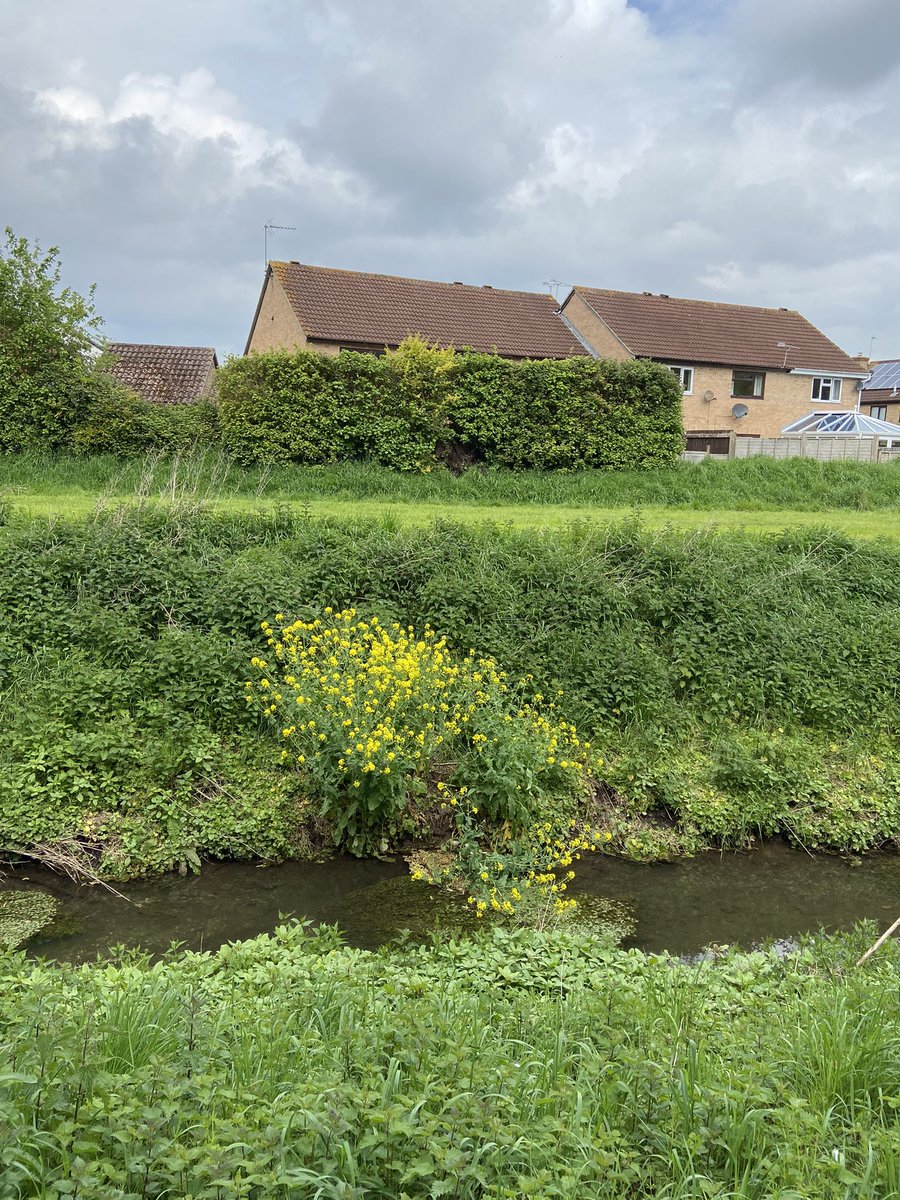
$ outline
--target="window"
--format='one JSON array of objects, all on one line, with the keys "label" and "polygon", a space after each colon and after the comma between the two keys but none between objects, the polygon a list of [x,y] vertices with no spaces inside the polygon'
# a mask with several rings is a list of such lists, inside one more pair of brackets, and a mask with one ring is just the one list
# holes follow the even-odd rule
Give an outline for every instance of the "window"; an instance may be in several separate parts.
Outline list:
[{"label": "window", "polygon": [[732,396],[743,398],[757,398],[763,396],[764,386],[764,373],[744,370],[734,370],[732,384]]},{"label": "window", "polygon": [[887,421],[887,406],[883,405],[872,405],[869,410],[869,415],[874,418]]},{"label": "window", "polygon": [[678,379],[685,394],[691,394],[693,383],[693,367],[685,366],[669,365],[669,369],[675,374]]},{"label": "window", "polygon": [[841,379],[834,377],[814,377],[812,381],[812,390],[811,397],[813,401],[828,403],[839,403],[841,395]]}]

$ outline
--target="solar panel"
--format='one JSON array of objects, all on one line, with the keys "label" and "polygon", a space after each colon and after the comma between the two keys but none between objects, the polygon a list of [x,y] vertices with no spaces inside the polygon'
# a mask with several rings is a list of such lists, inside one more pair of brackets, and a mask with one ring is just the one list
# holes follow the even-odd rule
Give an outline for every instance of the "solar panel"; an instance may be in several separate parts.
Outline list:
[{"label": "solar panel", "polygon": [[871,378],[865,382],[865,390],[887,389],[900,388],[900,360],[895,360],[882,363],[875,367]]}]

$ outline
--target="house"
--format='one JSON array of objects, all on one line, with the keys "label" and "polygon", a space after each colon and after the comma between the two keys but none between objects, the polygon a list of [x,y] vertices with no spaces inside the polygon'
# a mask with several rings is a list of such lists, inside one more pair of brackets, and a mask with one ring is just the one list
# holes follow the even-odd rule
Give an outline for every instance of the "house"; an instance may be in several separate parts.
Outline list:
[{"label": "house", "polygon": [[871,376],[864,384],[859,396],[859,406],[862,413],[881,420],[900,424],[900,360],[886,360],[873,363]]},{"label": "house", "polygon": [[617,359],[648,358],[669,366],[678,377],[684,393],[684,419],[688,449],[718,449],[717,436],[726,442],[731,432],[756,436],[779,436],[783,427],[811,411],[844,408],[855,404],[858,386],[867,375],[867,360],[851,358],[796,311],[676,298],[663,294],[626,292],[575,286],[564,302],[560,313],[599,356]]},{"label": "house", "polygon": [[589,353],[579,336],[560,318],[556,301],[548,294],[406,278],[277,261],[269,263],[245,351],[311,349],[328,355],[350,350],[381,354],[413,335],[444,346],[494,353],[506,358],[564,358]]},{"label": "house", "polygon": [[213,390],[218,363],[215,350],[209,347],[175,346],[113,342],[106,346],[109,373],[118,381],[127,386],[148,401],[164,404],[190,403],[210,396]]}]

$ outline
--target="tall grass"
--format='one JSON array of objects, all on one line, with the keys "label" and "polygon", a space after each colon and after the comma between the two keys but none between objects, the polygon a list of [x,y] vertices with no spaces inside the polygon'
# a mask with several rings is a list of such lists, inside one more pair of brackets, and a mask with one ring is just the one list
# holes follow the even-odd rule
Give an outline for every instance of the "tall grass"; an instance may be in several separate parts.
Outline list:
[{"label": "tall grass", "polygon": [[[620,1197],[855,1200],[898,1200],[900,1165],[896,1107],[900,1091],[900,1029],[895,1008],[900,956],[890,948],[863,972],[852,974],[862,940],[815,941],[787,960],[759,952],[691,966],[598,948],[571,935],[503,934],[375,954],[339,948],[328,929],[312,937],[296,925],[210,955],[188,955],[152,965],[136,956],[118,965],[56,969],[7,958],[0,972],[0,1154],[3,1196],[145,1197],[359,1198]],[[144,1050],[133,1039],[140,1026],[149,1030]]]},{"label": "tall grass", "polygon": [[356,463],[325,467],[240,468],[213,450],[195,456],[173,460],[157,457],[130,460],[104,456],[89,457],[20,455],[0,457],[0,493],[58,494],[75,493],[120,497],[141,494],[168,498],[175,494],[222,499],[236,497],[291,501],[322,500],[497,506],[532,504],[577,507],[624,508],[664,506],[687,509],[826,511],[832,509],[870,511],[900,508],[900,464],[822,463],[799,459],[777,461],[759,458],[640,471],[517,472],[469,470],[456,477],[444,469],[422,474],[401,474],[379,466]]}]

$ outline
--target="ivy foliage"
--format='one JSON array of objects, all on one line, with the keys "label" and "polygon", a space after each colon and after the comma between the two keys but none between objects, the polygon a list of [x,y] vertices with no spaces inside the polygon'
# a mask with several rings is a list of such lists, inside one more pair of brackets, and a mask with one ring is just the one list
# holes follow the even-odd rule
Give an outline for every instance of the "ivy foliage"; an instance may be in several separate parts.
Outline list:
[{"label": "ivy foliage", "polygon": [[229,361],[220,372],[221,427],[225,447],[240,462],[323,464],[366,458],[400,470],[426,470],[440,461],[477,463],[522,469],[624,468],[672,465],[683,448],[680,388],[670,370],[648,361],[610,362],[590,358],[512,362],[493,355],[462,353],[430,346],[414,337],[381,357],[348,352],[326,357],[311,351],[271,351]]}]

